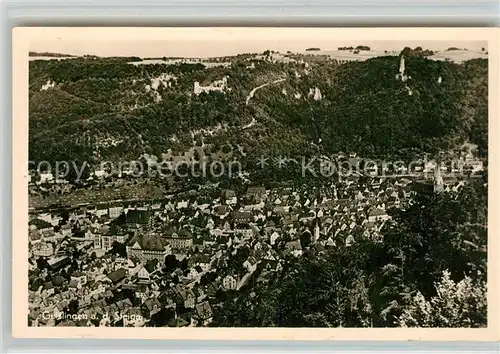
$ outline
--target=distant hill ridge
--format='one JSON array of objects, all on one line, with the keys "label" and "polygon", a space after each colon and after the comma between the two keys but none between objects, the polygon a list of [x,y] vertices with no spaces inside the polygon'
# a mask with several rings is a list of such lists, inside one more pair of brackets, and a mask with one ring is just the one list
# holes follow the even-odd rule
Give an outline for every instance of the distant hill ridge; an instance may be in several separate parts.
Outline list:
[{"label": "distant hill ridge", "polygon": [[[487,147],[487,116],[488,60],[474,59],[460,64],[426,59],[422,49],[405,51],[405,71],[410,78],[405,84],[396,78],[400,68],[400,56],[384,56],[340,65],[334,60],[303,57],[309,62],[285,64],[253,59],[254,68],[250,69],[248,59],[233,58],[231,67],[206,68],[202,65],[194,64],[134,66],[119,58],[76,59],[69,61],[30,61],[30,125],[29,148],[30,160],[39,161],[65,160],[90,161],[135,159],[144,154],[159,156],[169,149],[179,154],[189,150],[194,145],[209,144],[238,146],[254,157],[262,154],[290,156],[312,153],[316,148],[326,153],[349,152],[372,158],[410,158],[412,154],[426,152],[433,153],[468,140],[479,145],[484,152]],[[193,82],[213,82],[226,76],[231,91],[193,95]],[[287,80],[259,89],[249,105],[245,105],[246,97],[255,87],[283,78]],[[152,81],[166,73],[173,78],[152,90]],[[321,99],[315,100],[308,93],[316,88],[321,92]],[[54,82],[56,87],[41,91],[46,82]],[[254,122],[248,129],[244,129],[250,122]]]},{"label": "distant hill ridge", "polygon": [[64,54],[60,53],[44,52],[36,52],[30,51],[29,54],[30,57],[56,57],[54,58],[61,57],[77,57],[76,55]]}]

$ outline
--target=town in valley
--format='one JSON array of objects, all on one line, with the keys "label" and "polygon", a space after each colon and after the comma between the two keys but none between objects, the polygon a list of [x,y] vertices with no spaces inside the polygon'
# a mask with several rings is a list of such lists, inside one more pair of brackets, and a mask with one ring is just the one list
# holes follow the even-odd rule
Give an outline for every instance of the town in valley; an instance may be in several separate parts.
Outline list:
[{"label": "town in valley", "polygon": [[[438,319],[420,322],[414,310],[417,296],[435,297],[449,270],[452,284],[483,279],[487,224],[484,208],[464,210],[481,202],[470,199],[468,187],[478,185],[487,200],[487,149],[484,145],[483,96],[478,87],[485,82],[461,72],[463,66],[487,67],[487,49],[470,50],[450,47],[442,51],[406,48],[399,51],[341,46],[330,52],[312,46],[301,53],[272,51],[211,58],[111,58],[30,52],[30,167],[28,175],[29,203],[29,306],[28,325],[38,326],[187,327],[222,326],[442,326]],[[312,281],[315,261],[344,262],[350,262],[345,271],[336,268]],[[415,250],[390,248],[407,242],[395,241],[399,231],[417,239],[428,230],[431,241],[415,241]],[[72,128],[43,133],[41,119],[71,121]],[[443,254],[457,251],[445,266],[423,253],[439,251],[435,244],[443,245]],[[387,80],[396,94],[371,95],[379,80]],[[166,133],[161,126],[135,121],[164,114]],[[396,136],[403,126],[422,135],[421,140]],[[452,319],[450,327],[484,322],[471,315],[472,320]],[[399,126],[383,120],[392,115],[410,117]],[[466,109],[452,103],[467,90]],[[429,203],[429,220],[423,221],[424,206],[413,213],[419,203]],[[367,85],[364,101],[356,96],[361,85]],[[335,171],[326,175],[324,168],[331,161]],[[286,296],[298,283],[305,289]],[[345,79],[343,67],[358,78]],[[138,162],[117,168],[119,160]],[[208,164],[204,175],[198,174],[202,162]],[[395,285],[405,275],[411,284]],[[59,103],[52,108],[43,106],[52,99]],[[380,99],[380,112],[369,103]],[[343,116],[345,106],[358,110]],[[361,272],[349,275],[357,263]],[[168,173],[161,174],[161,166],[169,166]],[[258,307],[270,298],[265,311]],[[115,77],[106,70],[117,67]],[[350,167],[346,175],[339,166]],[[339,116],[329,123],[331,114]]]}]

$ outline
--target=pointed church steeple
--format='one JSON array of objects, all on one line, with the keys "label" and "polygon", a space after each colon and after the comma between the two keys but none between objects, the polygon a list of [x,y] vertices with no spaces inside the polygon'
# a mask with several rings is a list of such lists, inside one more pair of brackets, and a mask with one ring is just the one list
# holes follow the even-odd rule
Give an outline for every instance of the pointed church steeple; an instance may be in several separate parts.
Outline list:
[{"label": "pointed church steeple", "polygon": [[314,232],[314,242],[318,241],[318,240],[320,236],[320,230],[319,225],[318,218],[316,218]]},{"label": "pointed church steeple", "polygon": [[443,191],[444,189],[444,184],[441,172],[441,162],[438,162],[434,171],[434,193],[439,193]]},{"label": "pointed church steeple", "polygon": [[406,75],[405,58],[403,54],[402,54],[400,58],[399,72],[396,76],[396,79],[403,81],[401,82],[405,82],[408,80],[408,76]]},{"label": "pointed church steeple", "polygon": [[401,55],[400,62],[399,72],[402,77],[405,73],[405,60],[404,55]]}]

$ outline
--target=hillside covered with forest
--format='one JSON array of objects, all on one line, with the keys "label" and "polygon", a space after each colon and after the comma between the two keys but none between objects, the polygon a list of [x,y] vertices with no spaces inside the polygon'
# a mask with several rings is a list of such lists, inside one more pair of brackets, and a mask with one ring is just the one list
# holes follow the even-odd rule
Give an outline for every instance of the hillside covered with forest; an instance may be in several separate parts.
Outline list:
[{"label": "hillside covered with forest", "polygon": [[[108,160],[135,160],[145,153],[158,156],[170,149],[175,153],[181,153],[193,146],[219,146],[224,143],[240,147],[248,156],[273,155],[300,155],[345,152],[372,158],[396,158],[409,159],[422,152],[435,153],[440,150],[457,148],[465,141],[476,143],[484,154],[487,149],[487,60],[477,59],[460,64],[431,60],[407,51],[404,55],[408,80],[404,82],[397,78],[402,56],[388,56],[340,64],[323,56],[303,55],[294,63],[272,62],[243,55],[232,57],[230,66],[209,66],[199,63],[134,65],[140,58],[106,58],[86,57],[63,60],[30,60],[29,85],[29,154],[32,161],[72,160],[93,163]],[[194,81],[205,85],[228,76],[228,91],[193,94]],[[265,84],[252,97],[247,100],[252,90]]]}]

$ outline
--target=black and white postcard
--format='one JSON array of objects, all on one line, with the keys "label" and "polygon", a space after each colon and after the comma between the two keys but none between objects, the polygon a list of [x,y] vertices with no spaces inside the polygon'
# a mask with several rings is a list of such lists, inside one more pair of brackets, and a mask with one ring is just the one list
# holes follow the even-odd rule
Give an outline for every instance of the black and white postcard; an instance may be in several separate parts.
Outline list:
[{"label": "black and white postcard", "polygon": [[498,159],[492,153],[498,140],[498,48],[497,29],[407,28],[338,29],[312,28],[23,28],[13,29],[13,151],[13,324],[16,337],[76,337],[99,338],[358,340],[498,340],[498,222],[495,218]]}]

